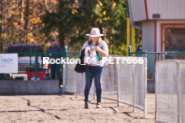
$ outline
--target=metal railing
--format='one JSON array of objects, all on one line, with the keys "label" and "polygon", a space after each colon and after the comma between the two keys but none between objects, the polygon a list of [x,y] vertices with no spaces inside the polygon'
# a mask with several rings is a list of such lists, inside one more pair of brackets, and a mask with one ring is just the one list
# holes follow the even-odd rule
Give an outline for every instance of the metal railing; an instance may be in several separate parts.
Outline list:
[{"label": "metal railing", "polygon": [[164,60],[156,63],[156,73],[155,77],[156,91],[156,120],[157,122],[174,123],[185,123],[185,83],[185,78],[184,80],[185,74],[185,61],[183,60]]},{"label": "metal railing", "polygon": [[[117,101],[118,107],[120,102],[133,106],[133,111],[135,111],[135,107],[144,111],[144,117],[146,117],[146,108],[147,80],[147,62],[145,57],[144,59],[143,58],[144,62],[143,64],[128,64],[126,63],[122,64],[120,60],[119,64],[113,64],[105,65],[104,67],[101,84],[102,90],[102,98],[104,98],[112,100]],[[74,71],[75,65],[68,64],[64,64],[63,67],[63,76],[64,92],[76,93],[77,97],[79,96],[83,96],[84,94],[85,82],[85,73],[77,73]],[[95,89],[94,82],[89,93],[95,96]],[[120,57],[127,59],[132,58],[130,57]],[[115,57],[114,57],[116,62],[117,58]]]}]

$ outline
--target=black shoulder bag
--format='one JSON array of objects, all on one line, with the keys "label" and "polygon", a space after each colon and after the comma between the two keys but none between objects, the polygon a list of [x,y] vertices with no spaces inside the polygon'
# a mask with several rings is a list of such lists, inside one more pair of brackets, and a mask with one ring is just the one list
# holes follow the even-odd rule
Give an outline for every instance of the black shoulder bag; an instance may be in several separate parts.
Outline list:
[{"label": "black shoulder bag", "polygon": [[83,61],[85,49],[84,48],[81,52],[80,59],[81,63],[77,63],[74,69],[77,73],[82,73],[86,71],[85,65],[80,65],[85,63],[83,62],[85,61]]}]

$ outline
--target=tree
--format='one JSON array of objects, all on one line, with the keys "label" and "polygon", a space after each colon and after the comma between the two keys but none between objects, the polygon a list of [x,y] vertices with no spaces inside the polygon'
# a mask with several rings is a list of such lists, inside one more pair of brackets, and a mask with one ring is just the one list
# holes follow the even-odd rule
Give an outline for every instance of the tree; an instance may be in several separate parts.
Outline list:
[{"label": "tree", "polygon": [[1,42],[3,42],[3,46],[6,46],[10,44],[15,43],[39,44],[45,47],[50,38],[55,38],[59,43],[62,48],[64,45],[68,45],[69,50],[80,50],[84,41],[88,40],[85,34],[90,32],[92,27],[96,27],[100,28],[101,33],[105,34],[104,40],[108,43],[109,47],[110,54],[117,55],[125,55],[126,53],[126,16],[126,0],[2,0],[0,4],[1,4],[1,26],[0,30],[1,36]]},{"label": "tree", "polygon": [[100,14],[99,12],[100,17],[98,20],[104,29],[105,30],[104,32],[106,35],[106,39],[105,39],[108,43],[109,44],[109,48],[110,54],[117,55],[126,55],[126,32],[127,34],[126,29],[126,9],[127,5],[126,0],[111,0],[113,1],[107,0],[102,0],[97,7],[99,7]]},{"label": "tree", "polygon": [[45,25],[44,31],[47,36],[52,30],[58,29],[59,33],[59,40],[62,47],[64,46],[64,43],[69,46],[69,49],[74,50],[80,50],[81,47],[84,41],[89,39],[85,36],[86,33],[90,31],[92,27],[99,27],[102,33],[104,32],[106,35],[106,39],[104,39],[108,42],[110,49],[110,53],[113,54],[126,54],[125,50],[124,52],[124,48],[126,41],[126,7],[126,1],[120,0],[115,0],[110,1],[106,0],[98,1],[84,0],[80,0],[76,4],[74,0],[69,0],[67,1],[60,1],[59,4],[59,11],[56,13],[51,13],[47,12],[47,14],[43,16],[43,21]]},{"label": "tree", "polygon": [[45,41],[45,36],[42,34],[37,32],[42,28],[42,25],[40,17],[42,15],[44,7],[44,3],[43,0],[1,0],[1,4],[0,2],[1,7],[1,11],[0,15],[1,19],[0,21],[1,25],[0,31],[1,29],[1,39],[0,44],[2,41],[3,45],[3,49],[5,49],[6,46],[10,44],[20,43],[24,43],[31,44],[31,43],[43,45]]}]

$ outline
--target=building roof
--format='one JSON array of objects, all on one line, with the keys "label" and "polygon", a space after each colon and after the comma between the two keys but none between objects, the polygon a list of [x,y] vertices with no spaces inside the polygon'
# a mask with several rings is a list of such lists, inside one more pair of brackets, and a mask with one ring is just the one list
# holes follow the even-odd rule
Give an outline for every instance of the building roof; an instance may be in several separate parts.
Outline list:
[{"label": "building roof", "polygon": [[185,16],[184,11],[185,13],[185,6],[184,8],[185,2],[185,0],[128,0],[129,6],[130,15],[133,21],[134,22],[150,20],[185,20]]}]

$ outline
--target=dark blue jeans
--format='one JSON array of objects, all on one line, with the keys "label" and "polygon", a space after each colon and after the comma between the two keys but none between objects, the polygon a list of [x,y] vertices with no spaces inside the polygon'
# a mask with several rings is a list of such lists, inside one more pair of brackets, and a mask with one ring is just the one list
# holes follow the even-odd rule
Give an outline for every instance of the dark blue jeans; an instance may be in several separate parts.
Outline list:
[{"label": "dark blue jeans", "polygon": [[61,80],[60,68],[60,64],[50,64],[51,72],[51,79],[55,79],[55,74],[57,74],[57,79],[59,80],[59,84]]},{"label": "dark blue jeans", "polygon": [[92,83],[93,77],[94,79],[96,88],[97,102],[101,102],[101,95],[102,91],[101,86],[101,81],[103,69],[103,67],[97,66],[86,66],[86,79],[85,92],[84,90],[85,96],[85,102],[88,102],[89,93]]}]

